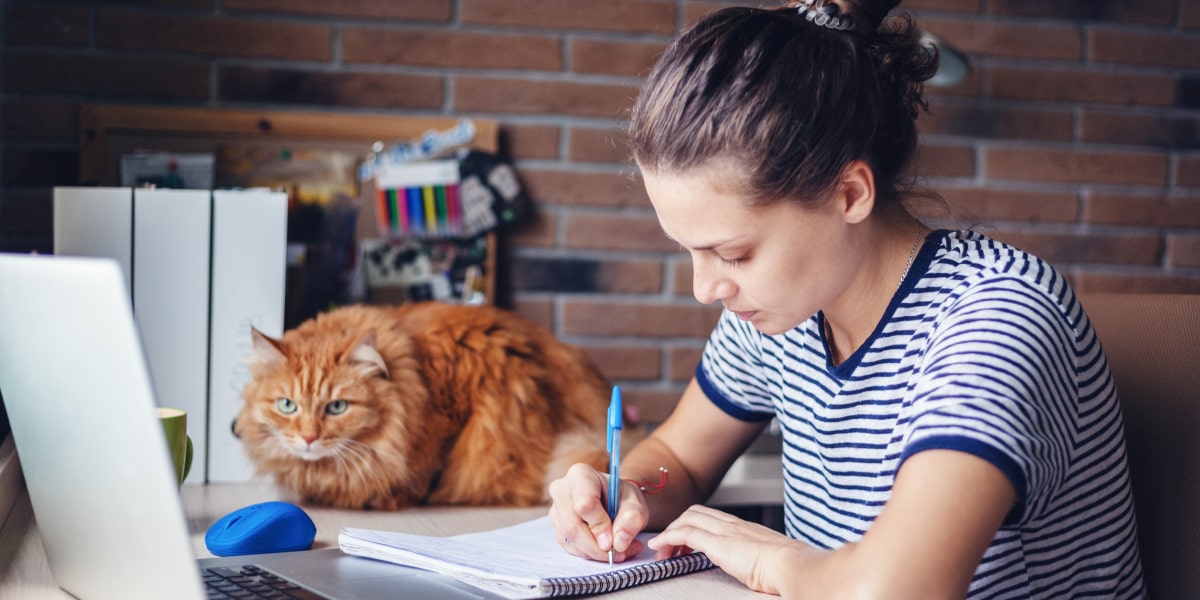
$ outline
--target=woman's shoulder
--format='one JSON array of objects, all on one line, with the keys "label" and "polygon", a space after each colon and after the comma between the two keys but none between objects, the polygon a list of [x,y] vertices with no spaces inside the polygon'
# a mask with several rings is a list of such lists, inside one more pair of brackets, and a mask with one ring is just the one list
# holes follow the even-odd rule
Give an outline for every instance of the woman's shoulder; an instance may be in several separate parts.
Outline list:
[{"label": "woman's shoulder", "polygon": [[940,238],[936,252],[927,272],[927,279],[939,280],[939,285],[956,288],[1003,284],[1005,282],[1022,287],[1032,287],[1054,292],[1057,296],[1066,285],[1067,279],[1049,262],[1026,250],[974,230],[948,231],[938,231]]},{"label": "woman's shoulder", "polygon": [[931,303],[941,305],[944,309],[961,308],[969,303],[1002,299],[1040,299],[1037,303],[1047,309],[1051,308],[1071,321],[1075,320],[1077,301],[1066,277],[1047,261],[1028,251],[975,230],[949,231],[942,230],[935,254],[921,283]]}]

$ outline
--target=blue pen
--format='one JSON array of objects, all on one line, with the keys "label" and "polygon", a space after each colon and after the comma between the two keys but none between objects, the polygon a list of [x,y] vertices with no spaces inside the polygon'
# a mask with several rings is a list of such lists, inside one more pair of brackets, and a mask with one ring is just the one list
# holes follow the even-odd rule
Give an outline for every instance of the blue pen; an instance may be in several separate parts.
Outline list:
[{"label": "blue pen", "polygon": [[[609,483],[607,505],[610,520],[615,521],[619,506],[620,456],[621,433],[623,426],[623,413],[620,387],[614,386],[608,411],[607,432],[607,449],[610,455],[609,472]],[[614,558],[614,550],[611,546],[608,555],[610,567],[612,567]]]}]

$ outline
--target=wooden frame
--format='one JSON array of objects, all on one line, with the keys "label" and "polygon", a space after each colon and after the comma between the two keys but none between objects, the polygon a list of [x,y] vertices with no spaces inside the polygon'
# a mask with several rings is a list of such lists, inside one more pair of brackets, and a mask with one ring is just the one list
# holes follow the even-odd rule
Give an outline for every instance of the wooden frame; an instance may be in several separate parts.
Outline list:
[{"label": "wooden frame", "polygon": [[[81,109],[81,151],[80,164],[82,185],[118,186],[119,160],[121,152],[149,146],[166,151],[212,151],[221,144],[240,142],[284,143],[294,147],[352,148],[365,151],[375,142],[391,143],[416,141],[428,131],[452,129],[459,122],[459,117],[405,116],[388,114],[338,113],[307,111],[113,105],[84,105]],[[498,152],[498,124],[495,120],[472,119],[477,134],[468,147],[491,153]],[[488,234],[485,291],[489,303],[495,302],[496,245],[495,234]],[[359,234],[372,231],[374,222],[373,211],[365,210],[359,224]]]}]

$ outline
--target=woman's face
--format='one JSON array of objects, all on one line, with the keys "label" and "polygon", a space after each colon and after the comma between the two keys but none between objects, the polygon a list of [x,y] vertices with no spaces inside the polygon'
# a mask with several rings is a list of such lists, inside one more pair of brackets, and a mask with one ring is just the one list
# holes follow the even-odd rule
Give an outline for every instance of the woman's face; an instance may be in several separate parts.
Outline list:
[{"label": "woman's face", "polygon": [[803,208],[792,202],[778,202],[765,206],[751,206],[746,197],[737,191],[736,182],[737,170],[708,168],[681,174],[643,172],[645,186],[664,232],[691,255],[694,273],[693,292],[698,301],[705,304],[717,301],[765,334],[778,334],[792,329],[817,312],[844,289],[843,268],[850,268],[851,258],[837,249],[846,247],[846,227],[836,202],[822,202],[815,208]]}]

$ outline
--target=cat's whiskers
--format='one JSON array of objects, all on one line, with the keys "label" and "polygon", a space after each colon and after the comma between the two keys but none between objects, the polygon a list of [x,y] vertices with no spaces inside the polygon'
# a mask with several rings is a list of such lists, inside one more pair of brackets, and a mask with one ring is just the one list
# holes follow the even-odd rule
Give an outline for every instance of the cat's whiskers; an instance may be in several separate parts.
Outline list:
[{"label": "cat's whiskers", "polygon": [[340,465],[344,466],[344,472],[358,478],[364,488],[368,489],[376,488],[382,497],[388,497],[391,492],[391,487],[385,476],[376,469],[365,468],[363,464],[374,458],[379,454],[378,450],[360,441],[347,438],[342,438],[334,449],[333,455]]}]

